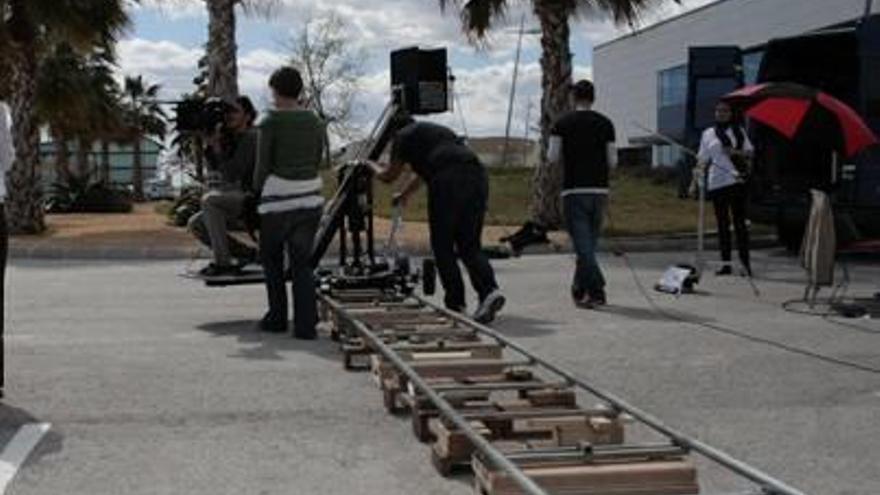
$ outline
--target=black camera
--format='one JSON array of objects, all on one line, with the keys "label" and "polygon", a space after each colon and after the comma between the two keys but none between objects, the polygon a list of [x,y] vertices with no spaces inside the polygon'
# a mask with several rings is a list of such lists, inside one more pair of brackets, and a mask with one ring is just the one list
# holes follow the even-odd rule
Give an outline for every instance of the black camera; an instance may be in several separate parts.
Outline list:
[{"label": "black camera", "polygon": [[225,124],[226,115],[233,108],[229,103],[217,98],[210,98],[208,99],[195,99],[185,100],[177,103],[175,110],[176,116],[175,123],[177,132],[212,132],[219,126]]}]

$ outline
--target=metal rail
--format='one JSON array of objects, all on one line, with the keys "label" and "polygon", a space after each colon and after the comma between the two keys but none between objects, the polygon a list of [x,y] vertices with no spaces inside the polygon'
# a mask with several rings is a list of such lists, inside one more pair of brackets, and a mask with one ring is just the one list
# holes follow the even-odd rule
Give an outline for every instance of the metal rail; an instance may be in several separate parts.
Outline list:
[{"label": "metal rail", "polygon": [[473,445],[492,465],[506,472],[517,485],[528,495],[549,495],[517,466],[492,446],[490,442],[474,431],[468,422],[440,395],[436,392],[414,371],[412,367],[379,338],[363,323],[348,313],[343,306],[332,298],[322,294],[318,296],[340,317],[348,322],[360,335],[363,339],[368,340],[372,348],[378,352],[396,367],[399,372],[406,376],[407,380],[433,403],[444,417],[463,433]]},{"label": "metal rail", "polygon": [[806,495],[805,493],[790,486],[718,449],[686,435],[664,424],[656,417],[632,405],[615,395],[580,379],[567,371],[533,354],[525,348],[492,329],[460,314],[439,306],[419,295],[413,294],[415,298],[427,306],[491,338],[523,355],[536,364],[564,378],[572,385],[576,385],[607,402],[613,407],[628,414],[658,432],[668,437],[677,445],[694,451],[744,477],[755,483],[768,495]]}]

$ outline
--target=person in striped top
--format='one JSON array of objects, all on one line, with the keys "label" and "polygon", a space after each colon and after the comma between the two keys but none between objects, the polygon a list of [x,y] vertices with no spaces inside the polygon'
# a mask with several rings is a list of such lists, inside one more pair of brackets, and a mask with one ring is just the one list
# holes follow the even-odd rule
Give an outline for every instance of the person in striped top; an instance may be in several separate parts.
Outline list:
[{"label": "person in striped top", "polygon": [[260,252],[264,269],[269,309],[260,323],[260,330],[279,333],[288,331],[288,306],[284,267],[285,247],[289,257],[293,283],[294,337],[302,339],[316,339],[317,310],[313,268],[310,263],[311,253],[324,202],[321,180],[318,171],[324,148],[324,125],[314,113],[304,107],[299,100],[304,86],[300,73],[292,67],[282,67],[273,73],[269,81],[275,108],[259,123],[257,138],[257,162],[255,167],[253,184],[254,190],[259,196],[258,209],[261,219]]}]

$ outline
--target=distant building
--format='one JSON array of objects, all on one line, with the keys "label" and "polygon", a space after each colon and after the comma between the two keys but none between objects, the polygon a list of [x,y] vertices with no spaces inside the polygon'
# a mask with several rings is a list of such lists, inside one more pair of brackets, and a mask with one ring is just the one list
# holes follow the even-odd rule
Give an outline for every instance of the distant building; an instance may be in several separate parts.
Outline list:
[{"label": "distant building", "polygon": [[[468,146],[476,153],[487,167],[499,167],[503,165],[504,147],[504,137],[468,137],[467,142]],[[534,167],[539,159],[538,155],[539,151],[538,142],[531,140],[526,141],[524,138],[510,137],[507,155],[507,165],[511,167]],[[357,152],[363,144],[363,141],[356,141],[334,152],[333,157],[334,163],[342,163],[355,159]],[[382,159],[387,159],[387,149],[385,154]]]},{"label": "distant building", "polygon": [[[685,108],[688,91],[688,48],[694,46],[733,45],[742,48],[742,71],[745,84],[754,82],[761,64],[765,44],[772,38],[795,36],[829,27],[853,23],[863,15],[868,4],[865,0],[718,0],[700,8],[596,46],[594,52],[594,76],[597,89],[597,108],[614,120],[619,148],[628,148],[631,155],[650,156],[653,166],[673,165],[680,153],[671,146],[664,144],[650,134],[657,131],[673,135],[677,129],[684,129]],[[880,2],[874,2],[873,12],[880,10]]]},{"label": "distant building", "polygon": [[[134,156],[132,144],[110,143],[108,152],[110,175],[110,183],[114,185],[127,188],[133,186],[133,172]],[[162,144],[154,139],[147,137],[142,139],[141,148],[142,177],[144,186],[157,175],[159,156],[164,148]],[[49,185],[55,181],[55,167],[57,148],[55,141],[45,141],[40,144],[40,158],[42,166],[42,179],[45,185]],[[88,164],[90,172],[96,181],[100,176],[100,169],[103,162],[102,152],[100,143],[96,142],[88,152]],[[71,141],[68,146],[70,170],[74,172],[78,171],[78,143]]]}]

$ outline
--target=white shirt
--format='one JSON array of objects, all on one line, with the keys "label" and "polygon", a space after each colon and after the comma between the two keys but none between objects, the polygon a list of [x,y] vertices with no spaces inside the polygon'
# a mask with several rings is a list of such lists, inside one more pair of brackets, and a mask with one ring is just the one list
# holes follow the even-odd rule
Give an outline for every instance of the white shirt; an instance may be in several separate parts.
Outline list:
[{"label": "white shirt", "polygon": [[[711,191],[742,182],[741,178],[730,158],[724,150],[723,144],[717,137],[714,126],[703,131],[698,156],[698,162],[709,164],[707,190]],[[743,143],[742,150],[746,152],[752,152],[754,147],[743,130]],[[732,128],[728,128],[726,131],[731,143],[737,143]]]},{"label": "white shirt", "polygon": [[11,168],[15,158],[15,153],[11,131],[11,122],[10,113],[8,107],[5,102],[0,102],[0,202],[4,201],[7,195],[6,182],[6,174]]}]

